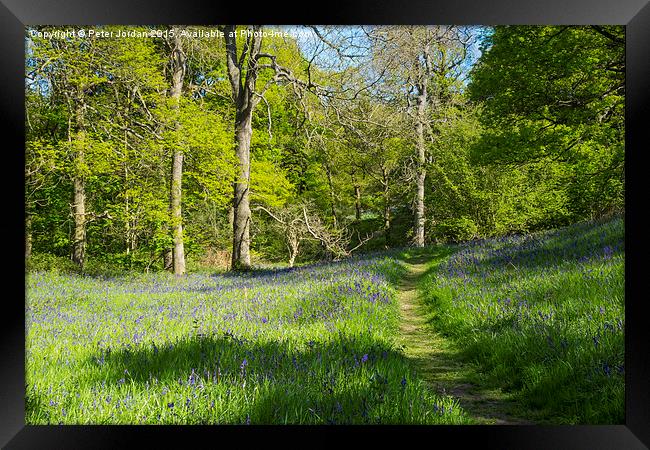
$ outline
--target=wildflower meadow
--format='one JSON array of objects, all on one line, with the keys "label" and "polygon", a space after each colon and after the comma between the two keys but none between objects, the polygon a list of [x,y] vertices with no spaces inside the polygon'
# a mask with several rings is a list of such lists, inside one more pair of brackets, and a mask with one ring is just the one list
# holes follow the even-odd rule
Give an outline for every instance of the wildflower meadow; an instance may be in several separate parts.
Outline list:
[{"label": "wildflower meadow", "polygon": [[381,257],[283,270],[270,270],[241,275],[192,275],[179,279],[167,274],[108,279],[35,272],[28,277],[27,328],[27,423],[36,424],[366,424],[388,423],[461,424],[469,421],[451,397],[435,394],[417,377],[394,343],[399,318],[393,285],[404,269],[394,258]]}]

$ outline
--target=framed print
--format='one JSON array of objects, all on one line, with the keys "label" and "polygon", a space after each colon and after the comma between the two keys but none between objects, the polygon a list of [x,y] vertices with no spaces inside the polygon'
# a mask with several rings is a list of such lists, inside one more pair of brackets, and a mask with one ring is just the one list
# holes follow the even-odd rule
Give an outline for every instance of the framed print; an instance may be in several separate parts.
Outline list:
[{"label": "framed print", "polygon": [[275,3],[252,7],[232,3],[116,2],[112,4],[5,0],[0,10],[4,64],[1,71],[7,169],[3,181],[10,205],[5,224],[10,291],[3,330],[2,444],[8,448],[112,448],[134,445],[138,439],[170,445],[172,439],[285,440],[287,431],[301,439],[366,440],[395,434],[498,448],[646,448],[650,443],[647,340],[641,282],[642,192],[640,155],[647,136],[650,8],[644,0],[525,3],[355,1],[344,5],[319,4],[289,9]]}]

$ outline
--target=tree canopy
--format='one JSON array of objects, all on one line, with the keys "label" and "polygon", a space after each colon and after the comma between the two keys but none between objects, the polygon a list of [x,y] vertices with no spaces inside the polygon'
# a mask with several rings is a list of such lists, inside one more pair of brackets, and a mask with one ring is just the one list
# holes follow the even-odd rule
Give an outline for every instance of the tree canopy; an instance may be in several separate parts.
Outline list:
[{"label": "tree canopy", "polygon": [[383,248],[476,238],[554,227],[624,209],[624,166],[625,38],[622,26],[381,27],[267,27],[235,25],[222,27],[169,27],[157,34],[154,27],[97,26],[108,35],[126,29],[140,32],[144,37],[112,37],[45,34],[66,27],[28,27],[26,31],[26,139],[25,156],[26,254],[33,268],[69,259],[78,270],[186,270],[242,268],[279,263],[293,264]]}]

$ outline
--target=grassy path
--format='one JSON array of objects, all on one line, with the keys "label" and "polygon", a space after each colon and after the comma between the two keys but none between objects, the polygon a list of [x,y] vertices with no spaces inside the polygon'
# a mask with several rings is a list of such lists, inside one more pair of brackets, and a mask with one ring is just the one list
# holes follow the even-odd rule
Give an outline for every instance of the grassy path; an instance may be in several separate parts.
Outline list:
[{"label": "grassy path", "polygon": [[478,424],[525,424],[530,422],[516,417],[512,412],[514,406],[507,396],[499,390],[486,389],[475,382],[478,375],[470,364],[464,363],[450,341],[437,333],[428,322],[419,297],[418,284],[432,264],[438,259],[442,259],[447,254],[429,252],[414,255],[403,259],[409,270],[398,288],[398,295],[401,316],[400,339],[406,355],[413,363],[421,377],[425,380],[438,392],[448,394],[459,400],[461,406]]}]

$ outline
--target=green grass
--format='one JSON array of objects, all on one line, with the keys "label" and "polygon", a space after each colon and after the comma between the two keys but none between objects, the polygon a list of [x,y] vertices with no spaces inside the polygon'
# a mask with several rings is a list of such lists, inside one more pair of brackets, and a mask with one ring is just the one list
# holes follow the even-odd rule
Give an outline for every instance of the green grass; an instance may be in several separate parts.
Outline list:
[{"label": "green grass", "polygon": [[584,223],[556,231],[467,243],[447,248],[454,253],[444,262],[432,268],[422,284],[429,319],[436,329],[454,341],[462,350],[464,357],[475,363],[478,374],[474,381],[506,391],[520,404],[520,411],[536,421],[563,424],[624,424],[624,224],[621,218],[602,223]]},{"label": "green grass", "polygon": [[194,274],[179,279],[167,274],[132,275],[107,278],[48,272],[29,273],[27,279],[26,325],[26,423],[31,424],[461,424],[470,422],[453,398],[436,394],[420,379],[398,345],[399,313],[394,285],[404,274],[404,267],[392,258],[377,255],[345,262],[307,266],[291,270],[266,270],[237,275]]}]

